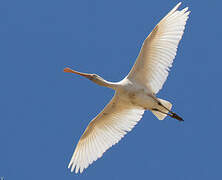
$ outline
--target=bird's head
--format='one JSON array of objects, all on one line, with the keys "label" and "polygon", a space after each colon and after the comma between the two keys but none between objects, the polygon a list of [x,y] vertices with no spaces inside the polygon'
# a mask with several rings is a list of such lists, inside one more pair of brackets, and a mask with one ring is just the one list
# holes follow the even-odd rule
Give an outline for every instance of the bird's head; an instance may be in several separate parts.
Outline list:
[{"label": "bird's head", "polygon": [[64,69],[64,72],[73,73],[84,77],[100,85],[100,82],[105,81],[103,78],[96,74],[92,74],[79,72],[71,69],[67,67],[67,68]]}]

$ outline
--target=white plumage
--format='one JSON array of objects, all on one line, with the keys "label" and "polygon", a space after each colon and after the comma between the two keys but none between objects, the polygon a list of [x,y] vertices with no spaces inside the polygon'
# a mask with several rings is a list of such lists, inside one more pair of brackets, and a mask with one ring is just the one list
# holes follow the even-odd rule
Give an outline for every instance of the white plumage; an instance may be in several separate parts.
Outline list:
[{"label": "white plumage", "polygon": [[108,82],[97,75],[78,72],[67,68],[63,71],[74,73],[85,77],[99,85],[108,87],[113,89],[116,91],[114,96],[110,102],[106,106],[90,123],[83,134],[78,143],[75,150],[68,167],[77,173],[80,171],[80,173],[92,163],[102,156],[105,151],[120,140],[128,132],[132,130],[132,129],[142,117],[145,110],[151,110],[158,119],[162,120],[168,115],[178,120],[182,121],[183,119],[171,111],[172,104],[170,102],[160,99],[155,96],[162,87],[167,78],[169,69],[172,65],[174,59],[176,55],[178,43],[182,37],[185,26],[189,13],[188,8],[184,8],[183,10],[177,10],[181,3],[178,3],[159,23],[148,36],[144,42],[138,57],[133,67],[128,75],[121,81],[117,83]]},{"label": "white plumage", "polygon": [[165,16],[153,30],[149,35],[144,42],[138,57],[133,67],[128,76],[129,79],[132,79],[140,83],[145,85],[152,90],[152,92],[156,94],[162,87],[167,78],[169,69],[172,65],[174,59],[176,55],[178,43],[182,37],[187,19],[190,12],[187,7],[180,11],[177,10],[181,3],[179,3]]},{"label": "white plumage", "polygon": [[71,170],[73,171],[75,166],[76,166],[75,172],[77,173],[80,168],[80,172],[82,172],[84,168],[87,168],[89,164],[90,164],[98,158],[101,157],[104,152],[113,145],[117,143],[125,134],[133,128],[142,117],[143,113],[144,113],[144,109],[140,107],[136,107],[126,103],[120,100],[119,99],[116,93],[113,98],[100,114],[92,120],[79,141],[69,165],[70,168],[72,164]]}]

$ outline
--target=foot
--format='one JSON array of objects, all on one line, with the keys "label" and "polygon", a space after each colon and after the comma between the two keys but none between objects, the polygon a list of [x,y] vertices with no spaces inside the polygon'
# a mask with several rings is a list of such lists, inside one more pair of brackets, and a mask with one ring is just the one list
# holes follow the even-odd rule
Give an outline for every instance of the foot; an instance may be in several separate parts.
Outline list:
[{"label": "foot", "polygon": [[176,114],[172,112],[171,117],[176,119],[180,121],[184,121],[181,117]]}]

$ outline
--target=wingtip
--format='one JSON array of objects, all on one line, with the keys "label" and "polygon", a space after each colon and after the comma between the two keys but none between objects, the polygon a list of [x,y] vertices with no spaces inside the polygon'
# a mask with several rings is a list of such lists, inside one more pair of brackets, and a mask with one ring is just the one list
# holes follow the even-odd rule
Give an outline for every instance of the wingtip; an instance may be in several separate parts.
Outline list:
[{"label": "wingtip", "polygon": [[74,166],[72,161],[71,160],[68,166],[68,169],[70,169],[71,173],[74,171],[75,167],[76,166]]},{"label": "wingtip", "polygon": [[183,2],[179,2],[175,7],[175,9],[178,9],[179,7],[182,3]]},{"label": "wingtip", "polygon": [[75,170],[75,174],[78,174],[79,170],[79,166],[78,169],[76,166]]},{"label": "wingtip", "polygon": [[72,163],[70,162],[68,166],[68,169],[70,169]]},{"label": "wingtip", "polygon": [[168,16],[175,12],[179,7],[182,3],[183,2],[180,2],[175,6],[174,7],[166,16]]},{"label": "wingtip", "polygon": [[181,11],[185,12],[190,8],[188,7],[186,7]]}]

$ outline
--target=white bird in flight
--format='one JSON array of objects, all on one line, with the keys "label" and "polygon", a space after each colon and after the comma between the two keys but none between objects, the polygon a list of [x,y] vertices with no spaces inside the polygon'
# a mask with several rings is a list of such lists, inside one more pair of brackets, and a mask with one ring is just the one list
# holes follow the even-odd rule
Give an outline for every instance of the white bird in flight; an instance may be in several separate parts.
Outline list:
[{"label": "white bird in flight", "polygon": [[95,74],[91,74],[75,71],[69,68],[65,68],[64,72],[74,73],[82,76],[101,86],[109,87],[115,90],[115,93],[112,99],[106,106],[89,124],[79,141],[76,147],[68,167],[71,168],[71,172],[73,172],[75,168],[75,173],[81,172],[103,155],[104,152],[119,141],[128,132],[135,126],[142,117],[145,110],[150,110],[159,120],[163,120],[167,115],[180,121],[184,120],[173,112],[171,110],[172,104],[165,100],[157,98],[156,95],[162,87],[167,78],[169,69],[172,65],[174,59],[176,55],[178,44],[182,37],[187,19],[190,12],[187,7],[181,10],[177,10],[182,3],[178,3],[156,26],[145,40],[135,63],[128,75],[124,79],[119,82],[110,82]]}]

